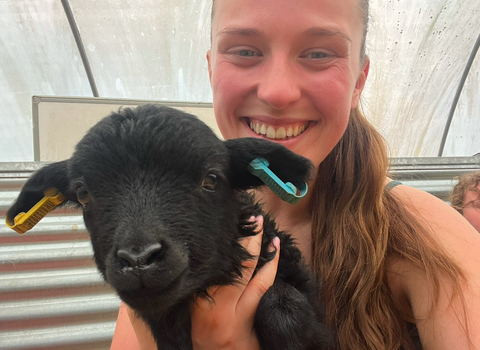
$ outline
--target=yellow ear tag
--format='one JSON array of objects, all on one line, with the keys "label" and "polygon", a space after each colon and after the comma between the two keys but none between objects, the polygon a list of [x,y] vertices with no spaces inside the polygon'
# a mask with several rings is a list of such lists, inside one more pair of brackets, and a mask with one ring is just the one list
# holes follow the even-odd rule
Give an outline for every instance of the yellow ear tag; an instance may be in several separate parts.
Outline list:
[{"label": "yellow ear tag", "polygon": [[45,196],[26,213],[25,212],[21,212],[15,216],[13,224],[6,219],[5,221],[7,226],[12,229],[16,231],[17,233],[22,234],[31,229],[45,216],[57,206],[64,202],[66,198],[55,188],[51,188],[43,192]]}]

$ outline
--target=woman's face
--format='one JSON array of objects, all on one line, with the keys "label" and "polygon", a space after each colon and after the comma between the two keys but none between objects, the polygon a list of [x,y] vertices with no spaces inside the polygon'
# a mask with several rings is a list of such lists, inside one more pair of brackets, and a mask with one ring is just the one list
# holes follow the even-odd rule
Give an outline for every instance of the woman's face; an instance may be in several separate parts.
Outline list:
[{"label": "woman's face", "polygon": [[212,25],[212,47],[207,56],[211,86],[213,90],[214,110],[219,128],[226,139],[245,137],[263,137],[281,143],[293,151],[308,158],[318,166],[341,138],[347,125],[350,110],[356,107],[368,73],[368,59],[361,65],[360,58],[363,30],[357,0],[217,0]]}]

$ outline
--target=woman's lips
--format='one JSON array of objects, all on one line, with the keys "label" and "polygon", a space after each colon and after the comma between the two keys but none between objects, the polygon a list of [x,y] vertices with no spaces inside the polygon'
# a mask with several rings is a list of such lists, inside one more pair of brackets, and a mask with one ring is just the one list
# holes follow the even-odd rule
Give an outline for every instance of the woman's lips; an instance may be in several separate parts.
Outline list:
[{"label": "woman's lips", "polygon": [[306,121],[291,123],[287,123],[280,125],[273,125],[261,120],[259,120],[252,118],[244,118],[245,123],[249,126],[250,129],[258,135],[260,135],[269,139],[284,140],[288,140],[296,137],[303,133],[309,126],[311,122]]}]

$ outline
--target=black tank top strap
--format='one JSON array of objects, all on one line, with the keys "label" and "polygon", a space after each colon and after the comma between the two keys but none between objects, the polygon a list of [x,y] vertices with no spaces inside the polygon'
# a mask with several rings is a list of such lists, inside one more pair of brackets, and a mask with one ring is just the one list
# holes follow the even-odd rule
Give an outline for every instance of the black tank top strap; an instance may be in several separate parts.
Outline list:
[{"label": "black tank top strap", "polygon": [[395,187],[399,185],[402,185],[402,182],[395,180],[394,180],[390,182],[385,185],[384,187],[386,191],[390,191]]}]

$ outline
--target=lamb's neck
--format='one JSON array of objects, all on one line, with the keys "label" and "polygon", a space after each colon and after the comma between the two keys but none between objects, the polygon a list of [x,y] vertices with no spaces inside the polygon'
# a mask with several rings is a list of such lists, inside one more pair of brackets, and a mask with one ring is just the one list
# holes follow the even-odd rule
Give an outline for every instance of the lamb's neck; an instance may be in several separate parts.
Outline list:
[{"label": "lamb's neck", "polygon": [[150,329],[154,338],[158,344],[162,344],[163,350],[168,343],[171,349],[192,349],[191,340],[191,330],[190,309],[187,303],[182,303],[175,306],[165,314],[154,317],[149,316],[144,318]]}]

